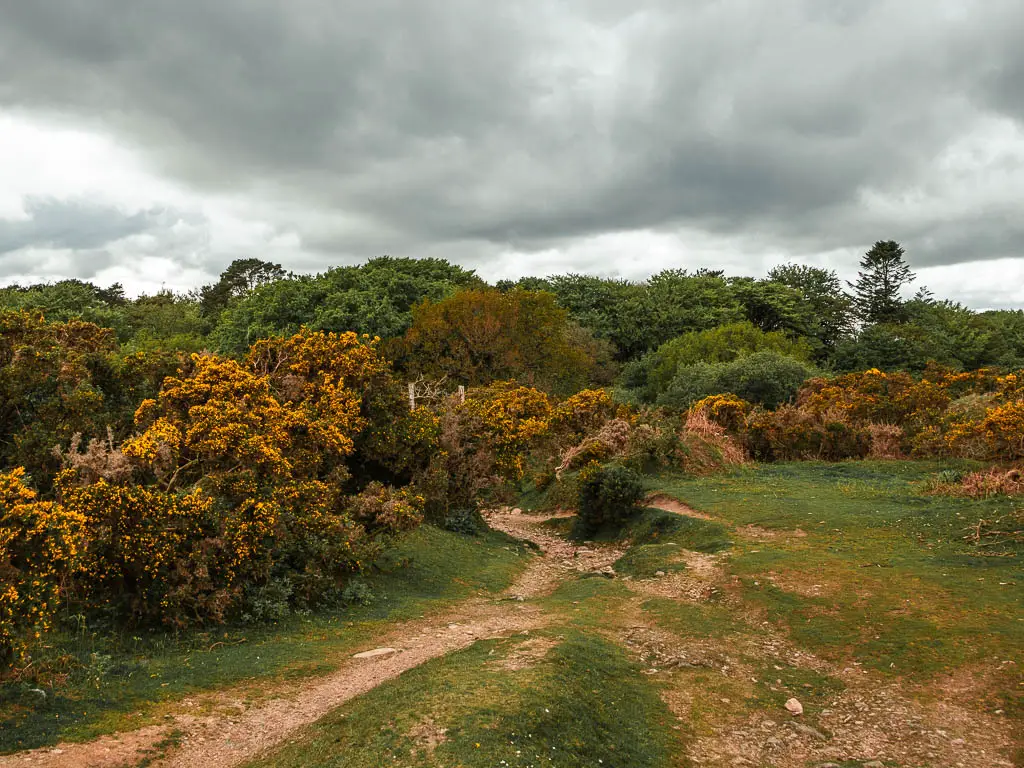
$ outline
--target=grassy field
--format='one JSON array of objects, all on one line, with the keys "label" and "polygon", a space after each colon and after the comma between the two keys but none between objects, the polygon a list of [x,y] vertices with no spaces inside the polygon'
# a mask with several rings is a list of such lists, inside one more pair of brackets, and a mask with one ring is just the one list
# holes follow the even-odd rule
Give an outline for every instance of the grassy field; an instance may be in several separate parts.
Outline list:
[{"label": "grassy field", "polygon": [[77,630],[58,638],[35,663],[47,671],[34,679],[8,683],[0,687],[0,752],[9,752],[69,740],[80,740],[153,722],[161,716],[164,707],[188,695],[245,683],[253,696],[259,696],[259,685],[330,671],[357,646],[377,633],[389,623],[439,610],[474,593],[495,593],[508,586],[530,556],[527,547],[495,531],[482,538],[467,537],[424,525],[388,551],[365,581],[372,602],[336,611],[297,616],[270,625],[228,627],[210,633],[112,635],[83,621]]},{"label": "grassy field", "polygon": [[654,486],[735,527],[737,543],[729,564],[745,602],[761,609],[769,621],[785,630],[795,641],[832,660],[857,662],[888,675],[905,676],[919,682],[976,665],[990,669],[1010,660],[993,679],[990,706],[1021,715],[1021,656],[1024,646],[1024,582],[1020,552],[1006,551],[990,557],[964,539],[968,528],[980,518],[992,518],[1021,505],[1021,500],[997,497],[981,500],[927,495],[924,481],[945,465],[927,462],[887,462],[773,464],[708,478],[662,478]]}]

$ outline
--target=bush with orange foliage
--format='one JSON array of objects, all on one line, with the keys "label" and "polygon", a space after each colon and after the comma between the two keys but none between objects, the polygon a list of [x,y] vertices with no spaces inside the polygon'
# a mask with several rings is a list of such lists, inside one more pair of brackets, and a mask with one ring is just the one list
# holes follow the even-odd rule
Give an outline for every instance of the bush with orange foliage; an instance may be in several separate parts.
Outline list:
[{"label": "bush with orange foliage", "polygon": [[774,411],[755,409],[747,418],[743,440],[754,459],[765,461],[802,460],[809,459],[835,461],[851,458],[863,458],[870,452],[871,437],[867,429],[851,424],[844,410],[830,410],[817,413],[801,407],[786,405]]},{"label": "bush with orange foliage", "polygon": [[952,424],[946,434],[946,441],[951,450],[961,455],[974,454],[979,451],[983,451],[983,455],[978,457],[996,460],[1016,460],[1024,458],[1024,400],[1011,400],[1007,402],[997,404],[987,410],[983,417],[976,420],[971,419],[959,420]]},{"label": "bush with orange foliage", "polygon": [[865,425],[870,423],[899,425],[910,432],[936,421],[946,409],[951,398],[941,385],[929,380],[916,380],[907,373],[885,373],[875,368],[859,373],[846,374],[832,379],[817,378],[809,380],[800,391],[795,406],[822,419],[829,413],[842,413],[845,421],[854,425]]},{"label": "bush with orange foliage", "polygon": [[551,402],[545,393],[530,387],[519,386],[512,382],[501,382],[490,386],[473,390],[468,393],[463,409],[474,420],[478,437],[487,442],[497,458],[497,469],[513,480],[519,480],[524,474],[524,459],[532,444],[549,430],[552,411]]},{"label": "bush with orange foliage", "polygon": [[558,403],[553,409],[550,420],[552,430],[565,433],[576,438],[593,432],[601,428],[603,424],[615,415],[617,408],[608,391],[603,389],[585,389]]},{"label": "bush with orange foliage", "polygon": [[[138,432],[117,446],[112,432],[81,449],[81,436],[74,435],[70,447],[51,454],[65,468],[54,476],[54,502],[40,503],[23,482],[24,471],[2,476],[0,505],[4,587],[0,615],[0,646],[13,653],[15,635],[27,627],[43,626],[58,590],[81,611],[102,605],[130,623],[162,623],[177,628],[222,621],[245,610],[250,597],[271,588],[294,606],[312,605],[337,593],[346,575],[368,566],[387,538],[421,522],[425,500],[412,490],[372,484],[360,493],[347,465],[348,461],[395,463],[409,473],[427,464],[439,430],[438,416],[423,409],[410,413],[387,363],[377,352],[374,340],[349,334],[324,334],[305,329],[291,337],[254,344],[245,363],[209,355],[193,355],[135,410]],[[545,396],[512,390],[479,412],[496,445],[507,460],[540,427],[531,420],[550,411]],[[77,524],[73,568],[59,552],[58,526]],[[383,437],[366,438],[371,425],[388,425]],[[27,555],[28,550],[48,554],[50,566]],[[19,611],[25,616],[17,627],[10,617]],[[48,577],[60,570],[60,584]]]}]

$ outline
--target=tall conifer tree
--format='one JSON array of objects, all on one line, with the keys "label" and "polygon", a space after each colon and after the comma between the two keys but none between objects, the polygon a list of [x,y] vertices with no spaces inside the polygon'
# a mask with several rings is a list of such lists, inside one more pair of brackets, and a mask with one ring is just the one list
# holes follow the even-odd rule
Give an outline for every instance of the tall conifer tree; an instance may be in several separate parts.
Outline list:
[{"label": "tall conifer tree", "polygon": [[848,284],[854,291],[853,298],[859,319],[867,325],[904,322],[907,318],[905,304],[899,295],[903,286],[913,282],[916,277],[904,260],[904,249],[895,241],[877,241],[861,260],[857,282]]}]

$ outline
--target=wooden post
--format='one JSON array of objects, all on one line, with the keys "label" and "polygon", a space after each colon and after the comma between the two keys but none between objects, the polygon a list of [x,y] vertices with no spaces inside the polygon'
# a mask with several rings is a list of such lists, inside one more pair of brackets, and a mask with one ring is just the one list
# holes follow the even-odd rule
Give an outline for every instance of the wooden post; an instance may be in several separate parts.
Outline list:
[{"label": "wooden post", "polygon": [[458,393],[460,404],[465,404],[465,385],[458,385]]},{"label": "wooden post", "polygon": [[409,400],[410,410],[415,410],[415,383],[411,382],[408,385]]}]

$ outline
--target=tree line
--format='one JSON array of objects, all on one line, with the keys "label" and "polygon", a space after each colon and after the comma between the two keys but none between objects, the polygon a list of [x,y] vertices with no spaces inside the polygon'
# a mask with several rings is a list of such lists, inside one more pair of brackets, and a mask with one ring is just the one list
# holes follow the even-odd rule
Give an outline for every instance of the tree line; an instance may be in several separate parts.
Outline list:
[{"label": "tree line", "polygon": [[447,375],[468,385],[508,378],[523,378],[555,392],[615,381],[644,397],[658,397],[658,384],[643,377],[653,367],[664,380],[668,365],[726,364],[730,345],[744,354],[769,350],[826,371],[847,372],[872,368],[921,372],[931,362],[965,370],[988,366],[1019,367],[1024,361],[1024,311],[975,312],[955,301],[935,299],[925,288],[905,298],[915,278],[898,243],[880,240],[863,256],[857,281],[844,285],[833,270],[796,264],[778,265],[763,278],[725,275],[721,270],[667,269],[641,282],[572,273],[488,284],[472,271],[440,259],[374,258],[359,266],[337,267],[316,275],[289,274],[281,266],[253,258],[234,261],[216,282],[186,293],[162,292],[130,299],[119,284],[103,287],[76,280],[0,288],[0,307],[41,311],[49,321],[83,320],[112,330],[125,350],[211,351],[240,357],[259,339],[292,335],[304,327],[329,332],[351,331],[385,340],[384,352],[409,374]]}]

